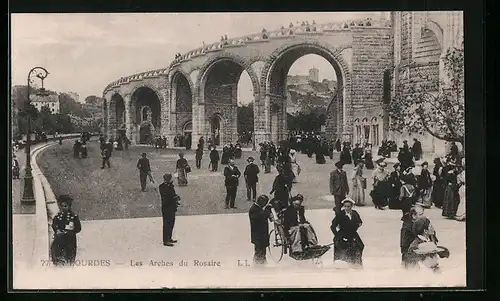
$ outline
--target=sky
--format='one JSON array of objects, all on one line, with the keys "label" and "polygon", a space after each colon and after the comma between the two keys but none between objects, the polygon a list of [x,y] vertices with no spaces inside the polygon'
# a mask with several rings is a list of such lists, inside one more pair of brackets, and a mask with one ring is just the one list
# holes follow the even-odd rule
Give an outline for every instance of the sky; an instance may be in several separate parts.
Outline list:
[{"label": "sky", "polygon": [[[331,13],[319,12],[315,13],[219,13],[175,14],[171,13],[145,14],[11,14],[11,43],[12,85],[24,85],[29,71],[32,67],[39,66],[45,67],[50,73],[43,85],[48,89],[60,92],[74,92],[80,95],[80,102],[90,95],[102,96],[102,92],[106,85],[124,76],[153,69],[168,67],[177,52],[184,53],[201,46],[203,42],[207,44],[219,41],[221,36],[236,37],[261,32],[262,28],[273,30],[289,24],[305,21],[323,23],[364,18],[368,17],[377,18],[378,13]],[[321,57],[313,55],[300,58],[292,67],[289,74],[307,74],[310,68],[315,67],[320,70],[319,78],[335,79],[333,68]],[[251,85],[241,84],[245,88],[241,91],[251,90]],[[248,76],[243,75],[241,81],[249,80]]]}]

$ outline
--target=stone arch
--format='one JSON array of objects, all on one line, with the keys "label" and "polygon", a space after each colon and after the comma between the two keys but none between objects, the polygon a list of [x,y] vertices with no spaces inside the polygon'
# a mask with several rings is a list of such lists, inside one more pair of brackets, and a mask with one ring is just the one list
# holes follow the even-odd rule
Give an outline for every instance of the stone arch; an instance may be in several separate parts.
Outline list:
[{"label": "stone arch", "polygon": [[[132,90],[128,107],[129,130],[132,141],[137,143],[144,142],[142,130],[145,124],[151,124],[149,135],[151,139],[155,136],[161,135],[160,131],[162,124],[162,108],[163,98],[159,92],[153,86],[142,83]],[[147,120],[144,120],[143,116],[146,106],[149,111]]]},{"label": "stone arch", "polygon": [[[293,41],[283,45],[275,50],[268,58],[261,74],[260,81],[260,100],[264,101],[268,95],[270,96],[277,93],[272,93],[272,82],[275,75],[275,69],[277,66],[286,55],[293,55],[293,61],[307,54],[314,54],[319,55],[329,61],[337,75],[337,92],[335,96],[327,107],[327,135],[333,136],[337,133],[337,138],[344,134],[352,135],[351,120],[352,113],[351,102],[351,74],[347,63],[341,53],[346,49],[353,47],[349,44],[343,44],[338,47],[334,47],[326,43],[319,41]],[[335,113],[331,112],[332,104],[336,99],[338,104]],[[276,130],[283,130],[286,126],[286,120],[284,120]],[[287,111],[283,108],[277,114]],[[301,49],[309,51],[300,53]],[[334,114],[338,118],[333,118]],[[293,54],[294,50],[298,53]],[[286,73],[284,77],[286,81]],[[291,65],[286,67],[288,69]]]},{"label": "stone arch", "polygon": [[[337,66],[332,66],[340,69],[344,84],[344,87],[350,86],[351,82],[351,75],[347,63],[341,55],[341,52],[349,48],[353,47],[349,44],[343,44],[338,47],[334,47],[328,44],[318,41],[311,41],[303,42],[305,41],[296,42],[296,41],[285,44],[273,51],[273,52],[268,58],[262,70],[260,80],[261,94],[262,96],[269,93],[268,81],[272,67],[274,67],[275,63],[286,53],[295,48],[315,48],[332,58],[335,62]],[[329,58],[324,58],[329,61]]]},{"label": "stone arch", "polygon": [[113,137],[111,138],[116,138],[117,134],[117,130],[121,127],[124,120],[120,118],[126,114],[124,97],[117,91],[112,91],[107,108],[107,128],[108,136]]},{"label": "stone arch", "polygon": [[422,26],[422,30],[429,30],[433,32],[435,34],[438,41],[442,49],[443,47],[444,49],[444,32],[442,28],[439,24],[434,21],[429,21],[429,20]]},{"label": "stone arch", "polygon": [[186,79],[189,84],[189,88],[194,96],[195,88],[194,84],[189,74],[186,73],[182,68],[178,67],[174,67],[174,68],[170,70],[169,75],[169,86],[172,88],[175,80],[178,75],[183,75]]},{"label": "stone arch", "polygon": [[234,63],[241,66],[249,75],[251,79],[253,87],[254,95],[260,89],[259,79],[255,72],[251,67],[252,61],[249,61],[242,57],[233,53],[229,52],[224,52],[219,55],[213,57],[209,59],[201,66],[196,83],[196,94],[200,96],[200,102],[204,102],[204,85],[206,82],[209,72],[218,62],[226,60]]},{"label": "stone arch", "polygon": [[[217,112],[215,112],[209,116],[208,123],[209,123],[210,135],[214,144],[217,146],[223,144],[224,138],[224,130],[223,130],[226,124],[227,120],[221,113]],[[218,123],[218,125],[215,124]]]},{"label": "stone arch", "polygon": [[138,90],[142,88],[147,88],[153,91],[161,102],[165,101],[164,100],[163,95],[159,92],[159,88],[154,86],[147,83],[141,82],[141,83],[134,87],[131,92],[130,95],[133,96],[137,91]]}]

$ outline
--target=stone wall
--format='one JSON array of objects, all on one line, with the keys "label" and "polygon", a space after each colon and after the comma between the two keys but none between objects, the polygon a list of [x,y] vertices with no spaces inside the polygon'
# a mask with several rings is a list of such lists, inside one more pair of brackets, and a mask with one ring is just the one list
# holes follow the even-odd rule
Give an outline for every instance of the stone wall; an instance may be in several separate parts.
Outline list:
[{"label": "stone wall", "polygon": [[[378,121],[382,122],[382,106],[384,94],[384,70],[392,70],[393,62],[393,37],[391,28],[353,28],[353,44],[352,67],[353,68],[351,98],[353,104],[346,104],[346,110],[352,110],[352,121],[357,118],[366,116],[370,120],[376,116]],[[379,135],[383,136],[383,128],[381,123]],[[350,117],[346,112],[344,116]]]}]

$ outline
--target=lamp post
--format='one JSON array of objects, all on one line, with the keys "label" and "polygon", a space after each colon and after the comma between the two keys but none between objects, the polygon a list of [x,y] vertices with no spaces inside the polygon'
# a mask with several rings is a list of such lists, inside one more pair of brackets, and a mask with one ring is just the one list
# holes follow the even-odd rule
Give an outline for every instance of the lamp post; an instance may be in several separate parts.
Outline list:
[{"label": "lamp post", "polygon": [[[33,180],[31,164],[31,156],[30,152],[31,146],[31,117],[29,113],[27,115],[27,128],[26,151],[26,164],[24,180],[24,191],[22,199],[22,202],[27,203],[32,203],[36,200],[34,199],[33,184]],[[33,67],[29,72],[27,79],[28,97],[27,106],[29,106],[31,101],[30,100],[31,76],[34,75],[40,79],[42,83],[42,90],[43,88],[43,83],[44,79],[48,76],[49,72],[45,68],[41,67]]]}]

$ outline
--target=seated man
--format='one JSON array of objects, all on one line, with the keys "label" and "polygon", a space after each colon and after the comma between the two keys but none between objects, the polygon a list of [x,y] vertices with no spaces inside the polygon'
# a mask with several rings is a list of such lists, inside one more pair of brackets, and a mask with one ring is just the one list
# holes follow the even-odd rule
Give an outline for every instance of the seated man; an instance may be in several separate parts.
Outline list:
[{"label": "seated man", "polygon": [[285,232],[289,234],[289,241],[290,239],[292,253],[302,253],[306,247],[313,245],[317,245],[317,237],[312,227],[306,219],[304,215],[305,208],[302,204],[304,197],[299,194],[292,198],[292,203],[284,212],[283,226],[285,230]]}]

